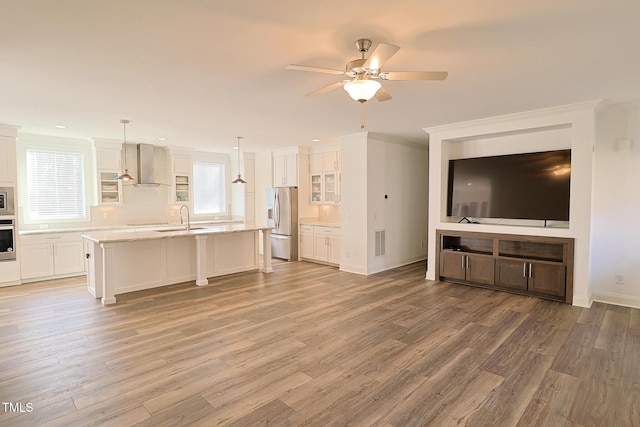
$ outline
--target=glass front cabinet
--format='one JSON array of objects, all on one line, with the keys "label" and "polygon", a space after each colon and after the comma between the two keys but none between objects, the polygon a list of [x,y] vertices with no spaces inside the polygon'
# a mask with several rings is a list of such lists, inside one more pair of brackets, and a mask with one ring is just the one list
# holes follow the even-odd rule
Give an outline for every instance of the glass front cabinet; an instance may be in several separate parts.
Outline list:
[{"label": "glass front cabinet", "polygon": [[322,178],[322,174],[311,174],[311,202],[317,204],[323,204]]},{"label": "glass front cabinet", "polygon": [[331,173],[325,173],[323,177],[324,189],[324,197],[325,203],[339,203],[339,195],[338,190],[339,186],[338,177],[339,175],[336,171]]},{"label": "glass front cabinet", "polygon": [[190,180],[188,175],[175,175],[175,202],[188,202],[190,193]]},{"label": "glass front cabinet", "polygon": [[118,172],[112,172],[100,171],[100,204],[116,204],[121,203],[121,198],[120,194],[121,186],[120,182],[117,178],[118,176]]}]

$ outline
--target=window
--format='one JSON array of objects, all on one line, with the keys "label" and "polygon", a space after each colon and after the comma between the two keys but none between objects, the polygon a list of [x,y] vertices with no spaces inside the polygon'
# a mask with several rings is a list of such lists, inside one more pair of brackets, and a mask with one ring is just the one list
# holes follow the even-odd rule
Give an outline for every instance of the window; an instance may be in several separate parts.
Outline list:
[{"label": "window", "polygon": [[193,162],[193,194],[194,198],[193,203],[194,214],[222,214],[226,212],[225,207],[226,200],[225,193],[226,182],[225,181],[225,163],[217,163]]},{"label": "window", "polygon": [[26,148],[26,168],[28,217],[33,220],[72,219],[82,219],[86,218],[84,164],[84,157],[82,152],[66,151],[43,148]]}]

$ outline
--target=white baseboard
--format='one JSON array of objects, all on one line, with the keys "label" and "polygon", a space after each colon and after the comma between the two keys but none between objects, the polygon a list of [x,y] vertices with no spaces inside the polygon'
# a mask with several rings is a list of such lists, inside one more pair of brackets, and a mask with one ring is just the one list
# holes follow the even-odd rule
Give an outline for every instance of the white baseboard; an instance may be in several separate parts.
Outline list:
[{"label": "white baseboard", "polygon": [[637,297],[612,293],[602,292],[596,292],[598,293],[593,293],[592,298],[593,301],[622,306],[634,308],[640,308],[640,297]]}]

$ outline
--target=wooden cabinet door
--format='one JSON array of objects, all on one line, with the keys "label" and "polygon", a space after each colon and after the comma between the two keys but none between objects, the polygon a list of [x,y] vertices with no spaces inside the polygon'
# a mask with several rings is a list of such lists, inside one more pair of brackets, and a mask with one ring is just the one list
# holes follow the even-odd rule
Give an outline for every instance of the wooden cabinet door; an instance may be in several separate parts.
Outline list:
[{"label": "wooden cabinet door", "polygon": [[493,257],[481,256],[467,255],[466,268],[466,280],[487,285],[494,285],[495,274],[494,261]]},{"label": "wooden cabinet door", "polygon": [[528,275],[527,265],[524,261],[500,259],[496,261],[495,285],[498,286],[513,289],[527,291],[527,273]]},{"label": "wooden cabinet door", "polygon": [[531,271],[530,277],[528,280],[528,290],[534,292],[556,296],[565,296],[566,270],[565,265],[558,265],[532,262],[530,267]]},{"label": "wooden cabinet door", "polygon": [[448,251],[440,253],[440,268],[439,275],[446,278],[464,280],[465,276],[464,254],[460,252]]}]

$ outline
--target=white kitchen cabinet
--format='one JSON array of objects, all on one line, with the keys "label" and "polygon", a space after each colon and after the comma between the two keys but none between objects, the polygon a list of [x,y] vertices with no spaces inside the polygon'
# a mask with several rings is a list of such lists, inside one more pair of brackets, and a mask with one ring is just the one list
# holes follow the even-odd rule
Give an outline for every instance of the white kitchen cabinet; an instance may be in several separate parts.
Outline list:
[{"label": "white kitchen cabinet", "polygon": [[316,204],[323,204],[324,199],[323,196],[323,184],[322,186],[323,174],[321,173],[312,173],[311,176],[311,203]]},{"label": "white kitchen cabinet", "polygon": [[298,157],[297,153],[281,154],[274,154],[273,161],[273,187],[292,187],[298,185]]},{"label": "white kitchen cabinet", "polygon": [[310,200],[312,204],[340,204],[340,151],[336,149],[328,149],[324,146],[319,152],[311,153],[310,158],[311,196]]},{"label": "white kitchen cabinet", "polygon": [[0,183],[7,184],[15,187],[16,179],[16,139],[12,137],[8,137],[0,136]]},{"label": "white kitchen cabinet", "polygon": [[23,280],[43,277],[50,277],[54,276],[54,266],[53,245],[50,243],[24,244],[24,242],[21,246],[20,264],[21,270],[21,277]]},{"label": "white kitchen cabinet", "polygon": [[98,205],[105,205],[122,204],[122,182],[116,178],[122,173],[122,144],[117,142],[104,140],[94,140],[95,145],[97,172],[97,198]]},{"label": "white kitchen cabinet", "polygon": [[300,250],[300,257],[307,259],[314,259],[314,227],[309,225],[301,225],[300,229],[301,233]]},{"label": "white kitchen cabinet", "polygon": [[325,173],[333,171],[340,171],[340,151],[330,151],[322,153],[322,171]]},{"label": "white kitchen cabinet", "polygon": [[323,153],[316,153],[314,154],[310,154],[310,173],[313,174],[321,174],[323,171]]},{"label": "white kitchen cabinet", "polygon": [[46,233],[20,236],[20,261],[21,277],[23,281],[45,280],[60,277],[67,277],[85,274],[84,245],[80,233]]},{"label": "white kitchen cabinet", "polygon": [[121,180],[118,180],[119,172],[116,170],[99,170],[99,204],[122,204],[122,187]]},{"label": "white kitchen cabinet", "polygon": [[323,174],[323,199],[325,204],[338,204],[340,201],[339,188],[339,184],[340,174],[337,172]]},{"label": "white kitchen cabinet", "polygon": [[192,173],[192,165],[191,156],[187,154],[177,153],[171,153],[172,172],[175,174],[179,174],[183,175]]},{"label": "white kitchen cabinet", "polygon": [[182,203],[190,201],[190,197],[191,175],[185,175],[174,175],[173,179],[174,181],[174,186],[173,199],[170,203]]},{"label": "white kitchen cabinet", "polygon": [[113,170],[118,171],[122,169],[122,164],[121,160],[122,154],[121,148],[114,148],[96,147],[96,153],[98,169]]},{"label": "white kitchen cabinet", "polygon": [[301,225],[301,250],[300,254],[301,258],[313,261],[335,265],[340,265],[341,240],[339,227],[333,227],[317,225]]},{"label": "white kitchen cabinet", "polygon": [[84,249],[83,240],[78,241],[65,241],[54,243],[53,247],[54,251],[54,274],[59,276],[64,275],[84,274],[85,270],[84,255]]}]

